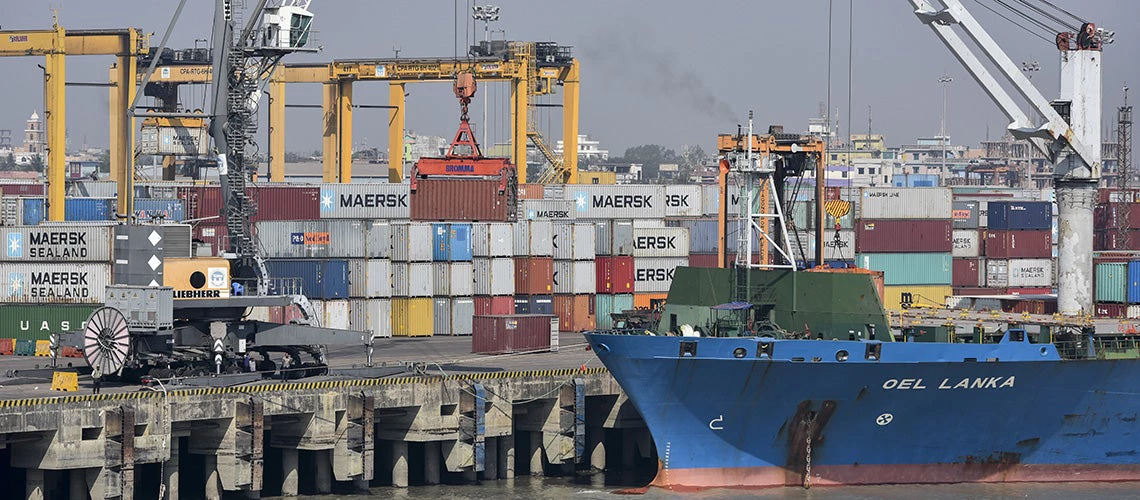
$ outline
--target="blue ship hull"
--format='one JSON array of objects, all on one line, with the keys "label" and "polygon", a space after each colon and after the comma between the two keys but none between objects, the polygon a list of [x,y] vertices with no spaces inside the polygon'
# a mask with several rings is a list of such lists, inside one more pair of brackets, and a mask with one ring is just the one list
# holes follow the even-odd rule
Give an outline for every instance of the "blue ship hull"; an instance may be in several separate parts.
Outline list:
[{"label": "blue ship hull", "polygon": [[590,333],[587,340],[642,415],[653,436],[661,464],[654,485],[674,489],[720,487],[764,487],[811,484],[882,484],[963,482],[1140,480],[1140,389],[1140,360],[1062,360],[1053,345],[1004,340],[998,344],[954,344],[654,336]]}]

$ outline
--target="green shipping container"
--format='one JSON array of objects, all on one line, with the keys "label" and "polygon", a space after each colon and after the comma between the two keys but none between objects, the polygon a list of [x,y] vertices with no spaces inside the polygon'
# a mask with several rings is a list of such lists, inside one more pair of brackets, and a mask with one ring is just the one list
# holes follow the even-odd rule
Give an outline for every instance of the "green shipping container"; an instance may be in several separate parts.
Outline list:
[{"label": "green shipping container", "polygon": [[11,304],[0,304],[0,338],[9,338],[29,340],[48,340],[51,334],[63,331],[80,330],[88,317],[98,306],[94,305]]},{"label": "green shipping container", "polygon": [[1128,286],[1128,262],[1117,263],[1098,263],[1095,267],[1095,302],[1126,303],[1126,294]]},{"label": "green shipping container", "polygon": [[860,267],[884,272],[884,285],[950,285],[952,277],[952,258],[951,253],[940,253],[863,253],[857,255],[856,263]]}]

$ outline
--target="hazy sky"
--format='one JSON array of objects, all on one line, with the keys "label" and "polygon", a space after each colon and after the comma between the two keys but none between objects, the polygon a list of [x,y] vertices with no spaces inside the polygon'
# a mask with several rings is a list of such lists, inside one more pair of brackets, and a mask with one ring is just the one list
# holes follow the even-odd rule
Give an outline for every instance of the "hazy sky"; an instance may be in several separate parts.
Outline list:
[{"label": "hazy sky", "polygon": [[[571,46],[582,64],[581,129],[617,155],[637,144],[658,143],[675,149],[690,143],[712,150],[717,134],[733,132],[752,108],[759,128],[778,122],[790,130],[803,130],[827,98],[828,0],[780,1],[623,1],[577,0],[569,2],[494,0],[502,9],[500,21],[491,25],[513,40],[552,41]],[[988,134],[997,137],[1008,122],[928,28],[919,23],[906,0],[861,0],[855,1],[852,104],[848,113],[848,41],[849,1],[834,0],[831,107],[839,110],[843,130],[867,131],[869,106],[874,133],[885,133],[891,146],[938,133],[943,105],[939,77],[945,73],[954,78],[949,93],[948,131],[955,141],[974,146]],[[454,6],[459,5],[459,45],[470,28],[466,1],[414,0],[314,0],[311,7],[323,53],[290,56],[290,61],[325,61],[338,58],[392,57],[397,47],[401,57],[450,56],[455,52]],[[61,25],[73,29],[135,26],[156,34],[151,41],[156,47],[178,2],[171,0],[80,0],[28,1],[0,1],[0,24],[4,30],[50,28],[52,8],[58,9]],[[1113,122],[1125,81],[1140,89],[1140,40],[1134,26],[1140,15],[1140,3],[1133,0],[1052,0],[1057,4],[1116,33],[1116,43],[1106,48],[1104,59],[1104,123]],[[972,0],[965,4],[1016,62],[1039,61],[1041,69],[1033,78],[1048,99],[1057,96],[1058,52],[1053,46],[994,15]],[[12,129],[18,143],[27,115],[42,107],[41,57],[0,59],[5,82],[0,105],[0,128]],[[452,136],[460,110],[448,84],[421,84],[409,86],[407,127],[422,134]],[[107,145],[107,89],[72,86],[68,92],[68,128],[73,145]],[[189,0],[170,42],[173,48],[193,47],[196,39],[209,38],[213,1]],[[295,108],[288,111],[287,150],[308,151],[320,148],[320,110]],[[473,121],[481,124],[483,95],[489,96],[491,141],[505,139],[510,106],[504,86],[485,83],[472,106]],[[356,111],[355,142],[386,148],[387,110],[371,109]],[[67,81],[106,81],[110,57],[69,57]],[[387,84],[362,83],[353,88],[357,104],[387,104]],[[291,85],[286,96],[290,104],[320,103],[318,85]],[[560,110],[546,107],[539,120],[545,133],[560,138]],[[203,107],[202,88],[182,95],[188,106]],[[985,4],[1000,9],[993,0],[981,0]],[[474,30],[482,37],[481,23]]]}]

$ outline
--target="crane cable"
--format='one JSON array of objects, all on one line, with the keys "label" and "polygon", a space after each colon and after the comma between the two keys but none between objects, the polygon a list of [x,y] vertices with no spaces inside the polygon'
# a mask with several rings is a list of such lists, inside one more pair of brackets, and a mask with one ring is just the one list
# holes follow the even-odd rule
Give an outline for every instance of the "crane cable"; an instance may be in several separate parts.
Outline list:
[{"label": "crane cable", "polygon": [[[1030,9],[1042,15],[1063,27],[1075,31],[1079,30],[1079,26],[1071,24],[1070,22],[1062,20],[1055,15],[1038,6],[1034,5],[1027,0],[1019,0],[1017,1]],[[1060,29],[1055,31],[1061,31]]]},{"label": "crane cable", "polygon": [[1039,38],[1053,45],[1054,41],[1027,27],[1006,15],[1003,14],[992,7],[981,2],[981,0],[974,0],[977,4],[1025,31],[1030,34]]}]

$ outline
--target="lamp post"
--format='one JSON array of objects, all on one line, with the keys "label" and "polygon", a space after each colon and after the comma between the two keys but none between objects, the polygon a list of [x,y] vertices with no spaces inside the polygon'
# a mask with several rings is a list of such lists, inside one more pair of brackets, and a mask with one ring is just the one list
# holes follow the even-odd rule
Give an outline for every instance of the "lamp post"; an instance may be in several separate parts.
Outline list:
[{"label": "lamp post", "polygon": [[946,123],[948,92],[948,85],[953,82],[953,78],[945,74],[939,78],[938,81],[943,87],[943,109],[941,125],[940,142],[942,146],[942,162],[941,175],[945,175],[946,167],[947,148],[946,133]]},{"label": "lamp post", "polygon": [[[489,23],[493,21],[499,21],[500,6],[488,5],[476,5],[472,7],[474,20],[484,21],[485,41],[488,45],[488,51],[490,48],[490,36]],[[485,149],[487,146],[487,126],[488,104],[488,94],[484,90],[483,98],[484,103],[482,133],[483,137],[482,144]]]}]

